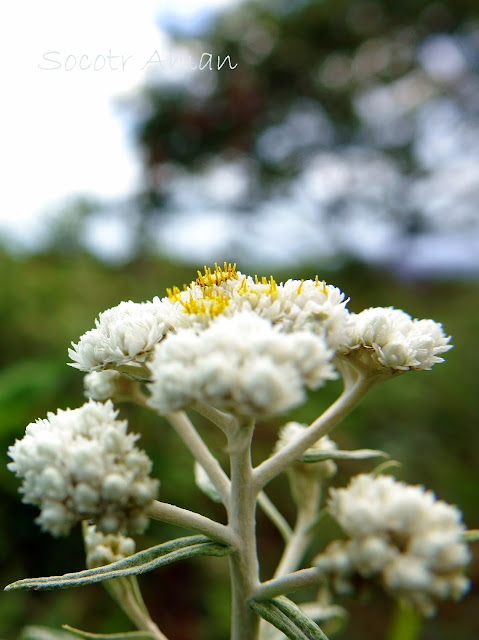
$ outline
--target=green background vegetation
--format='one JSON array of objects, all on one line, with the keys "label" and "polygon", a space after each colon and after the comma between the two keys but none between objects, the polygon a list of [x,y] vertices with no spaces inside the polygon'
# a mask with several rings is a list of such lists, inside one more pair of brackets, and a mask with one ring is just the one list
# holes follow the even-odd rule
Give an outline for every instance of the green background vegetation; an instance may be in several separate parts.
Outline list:
[{"label": "green background vegetation", "polygon": [[[0,443],[4,462],[0,467],[0,560],[3,585],[22,577],[59,574],[84,567],[80,531],[57,541],[32,522],[38,510],[19,501],[17,479],[6,470],[6,448],[22,435],[26,424],[58,408],[75,407],[83,404],[82,373],[67,366],[67,346],[92,326],[98,313],[125,300],[141,301],[165,295],[165,287],[193,280],[196,268],[152,258],[137,260],[118,268],[107,267],[80,251],[69,256],[52,253],[18,260],[0,252]],[[477,336],[479,332],[478,284],[473,281],[399,281],[385,271],[379,272],[360,264],[351,264],[333,272],[322,269],[318,274],[350,295],[349,309],[356,312],[366,307],[394,305],[417,317],[433,317],[453,336],[454,349],[446,355],[447,362],[428,372],[411,373],[376,388],[333,434],[342,448],[366,447],[384,449],[403,463],[396,475],[405,481],[425,484],[445,500],[460,505],[469,528],[478,528],[477,473],[479,461]],[[203,559],[171,565],[140,579],[152,616],[173,640],[224,640],[229,630],[229,588],[226,562],[221,559]],[[24,624],[43,624],[58,627],[63,623],[97,632],[114,632],[132,628],[124,616],[114,606],[99,584],[71,591],[33,593],[13,592],[0,596],[0,637],[17,639]],[[161,499],[222,519],[222,508],[209,502],[194,486],[191,457],[165,422],[145,410],[124,405],[120,413],[129,419],[131,429],[142,434],[141,445],[153,457],[155,474],[161,479]],[[479,636],[479,595],[474,589],[461,604],[441,604],[438,617],[425,623],[421,638],[473,640]],[[393,613],[392,603],[375,591],[360,601],[342,600],[351,611],[350,624],[337,638],[355,640],[382,638]],[[270,575],[281,548],[278,534],[260,513],[258,532],[264,579]],[[283,418],[310,421],[333,400],[341,386],[335,382],[310,396],[310,403]],[[255,456],[269,455],[281,420],[257,425]],[[186,533],[160,523],[152,523],[146,534],[137,540],[139,549]],[[294,515],[284,477],[271,483],[267,491],[291,521]],[[214,452],[223,460],[224,442],[220,433],[200,419],[198,425]],[[370,469],[373,463],[342,462],[336,481],[343,486],[350,474]],[[277,280],[314,276],[319,267],[306,265],[289,272],[273,272]],[[469,574],[477,582],[479,564],[477,552]],[[238,265],[245,272],[254,273],[256,268]],[[311,551],[320,550],[321,539]],[[325,537],[331,527],[325,524]]]}]

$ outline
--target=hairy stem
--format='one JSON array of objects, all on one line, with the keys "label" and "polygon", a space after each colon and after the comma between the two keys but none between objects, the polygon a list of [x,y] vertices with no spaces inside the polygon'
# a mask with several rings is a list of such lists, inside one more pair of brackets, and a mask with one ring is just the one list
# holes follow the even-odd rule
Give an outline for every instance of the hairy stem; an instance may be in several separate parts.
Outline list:
[{"label": "hairy stem", "polygon": [[116,579],[105,581],[103,584],[105,588],[139,630],[150,632],[155,640],[169,640],[151,619],[148,613],[137,601],[128,578],[116,578]]},{"label": "hairy stem", "polygon": [[229,442],[231,465],[231,491],[229,509],[229,527],[233,532],[238,540],[238,548],[229,556],[232,592],[232,611],[231,640],[257,640],[259,631],[259,616],[245,604],[259,584],[259,570],[256,546],[255,516],[256,494],[252,485],[251,442],[254,426],[250,424],[237,427],[236,433],[229,436]]},{"label": "hairy stem", "polygon": [[192,404],[192,408],[219,428],[227,435],[233,433],[234,429],[236,426],[236,420],[233,415],[219,410],[209,404],[198,401]]},{"label": "hairy stem", "polygon": [[228,527],[195,512],[190,511],[171,504],[158,501],[154,501],[148,509],[146,513],[151,518],[198,532],[218,542],[236,547],[237,541],[233,533]]},{"label": "hairy stem", "polygon": [[[321,492],[321,485],[320,481],[312,480],[306,484],[307,492],[304,492],[301,503],[299,501],[297,518],[293,533],[284,550],[282,557],[274,575],[277,578],[290,573],[299,567],[310,542],[313,536],[312,526],[316,521]],[[294,483],[294,477],[291,482]]]},{"label": "hairy stem", "polygon": [[313,568],[303,569],[268,581],[260,584],[254,592],[252,596],[254,600],[267,600],[282,595],[317,586],[321,583],[321,576],[317,568]]},{"label": "hairy stem", "polygon": [[224,505],[228,507],[230,484],[229,479],[217,460],[211,452],[192,424],[185,412],[181,411],[168,414],[167,419],[198,462],[203,468],[217,490]]},{"label": "hairy stem", "polygon": [[259,506],[260,506],[265,514],[277,528],[286,543],[289,541],[293,533],[292,529],[287,521],[274,504],[262,490],[258,495],[257,501]]},{"label": "hairy stem", "polygon": [[260,464],[254,471],[254,484],[256,491],[260,491],[264,486],[285,469],[320,438],[328,433],[355,407],[366,394],[369,389],[373,386],[374,382],[360,377],[352,388],[346,388],[338,399],[318,418],[310,425],[303,435],[294,442],[288,445]]}]

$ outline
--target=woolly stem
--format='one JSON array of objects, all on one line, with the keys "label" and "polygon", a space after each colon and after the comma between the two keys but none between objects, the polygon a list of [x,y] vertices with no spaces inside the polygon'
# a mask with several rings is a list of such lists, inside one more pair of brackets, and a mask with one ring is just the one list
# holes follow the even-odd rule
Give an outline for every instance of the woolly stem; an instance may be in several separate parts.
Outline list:
[{"label": "woolly stem", "polygon": [[190,511],[171,504],[158,501],[154,501],[145,514],[154,519],[198,532],[218,542],[236,547],[237,541],[231,530],[226,526],[221,524],[195,512]]}]

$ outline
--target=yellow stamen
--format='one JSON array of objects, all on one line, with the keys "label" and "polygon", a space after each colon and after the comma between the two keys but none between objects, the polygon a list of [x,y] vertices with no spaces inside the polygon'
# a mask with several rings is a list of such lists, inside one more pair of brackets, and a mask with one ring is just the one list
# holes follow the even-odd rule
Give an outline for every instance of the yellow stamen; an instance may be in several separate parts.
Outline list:
[{"label": "yellow stamen", "polygon": [[224,262],[222,269],[216,262],[214,266],[214,270],[205,266],[204,269],[204,274],[197,270],[198,276],[196,280],[196,284],[203,287],[219,286],[221,283],[231,279],[235,279],[238,277],[236,269],[236,263],[233,264]]},{"label": "yellow stamen", "polygon": [[328,291],[326,287],[326,284],[324,280],[320,282],[317,274],[315,277],[315,286],[319,287],[325,295],[328,295]]},{"label": "yellow stamen", "polygon": [[192,314],[205,315],[213,317],[220,315],[229,304],[229,299],[220,292],[216,293],[209,289],[203,290],[203,298],[194,298],[191,292],[189,300],[180,300],[180,304],[181,304],[185,313]]}]

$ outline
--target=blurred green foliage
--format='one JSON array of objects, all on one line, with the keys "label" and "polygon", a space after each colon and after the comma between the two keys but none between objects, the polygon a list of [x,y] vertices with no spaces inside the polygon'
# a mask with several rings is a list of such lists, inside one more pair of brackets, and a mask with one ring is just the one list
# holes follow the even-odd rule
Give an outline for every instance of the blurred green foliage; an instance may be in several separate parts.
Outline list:
[{"label": "blurred green foliage", "polygon": [[[479,451],[477,388],[478,283],[472,281],[454,282],[396,281],[387,271],[377,272],[361,264],[350,265],[337,272],[320,271],[319,275],[351,295],[350,310],[359,311],[365,307],[394,305],[418,317],[430,317],[443,322],[446,332],[452,334],[454,349],[446,355],[447,362],[428,372],[411,373],[375,389],[333,435],[341,447],[383,448],[403,464],[397,475],[406,481],[425,484],[441,497],[462,507],[468,527],[479,527],[476,486]],[[24,432],[25,425],[55,409],[82,405],[82,374],[67,366],[67,346],[92,326],[99,312],[126,299],[141,301],[165,294],[165,287],[193,280],[196,269],[151,258],[136,261],[113,270],[85,255],[41,255],[20,261],[0,252],[0,343],[0,444],[3,451]],[[142,577],[141,583],[152,615],[173,640],[221,640],[229,635],[229,591],[227,565],[222,559],[202,559],[173,565]],[[21,504],[17,491],[18,481],[5,469],[6,454],[0,469],[0,520],[0,560],[4,585],[21,577],[58,574],[83,568],[81,539],[78,531],[69,538],[56,540],[40,531],[33,522],[37,509]],[[114,632],[132,628],[124,616],[115,608],[99,585],[75,590],[39,593],[7,593],[0,598],[0,636],[17,639],[24,624],[43,624],[58,627],[63,623],[97,632]],[[146,410],[122,405],[121,414],[129,419],[131,430],[142,433],[141,444],[153,458],[155,473],[162,481],[160,498],[223,520],[222,507],[208,502],[194,486],[191,457],[164,422]],[[439,616],[425,625],[423,640],[449,638],[472,640],[479,636],[477,614],[479,599],[476,591],[461,604],[441,606]],[[374,594],[374,604],[344,601],[352,609],[351,624],[339,638],[357,640],[382,637],[392,614],[392,605],[381,594]],[[282,547],[280,537],[263,515],[259,514],[258,532],[264,579],[269,577]],[[309,422],[334,399],[341,388],[338,381],[312,395],[308,404],[283,418]],[[269,455],[280,421],[257,425],[255,457]],[[186,532],[153,522],[146,535],[138,539],[138,549]],[[280,477],[266,489],[290,520],[294,515],[285,479]],[[225,462],[223,436],[202,419],[195,420],[213,451]],[[350,474],[370,469],[373,463],[342,462],[337,483],[344,484]],[[277,280],[314,276],[318,267],[305,266],[292,272],[274,274]],[[471,566],[471,576],[477,578],[479,567],[477,559]],[[332,525],[325,523],[323,539]],[[242,269],[254,274],[254,267]]]}]

